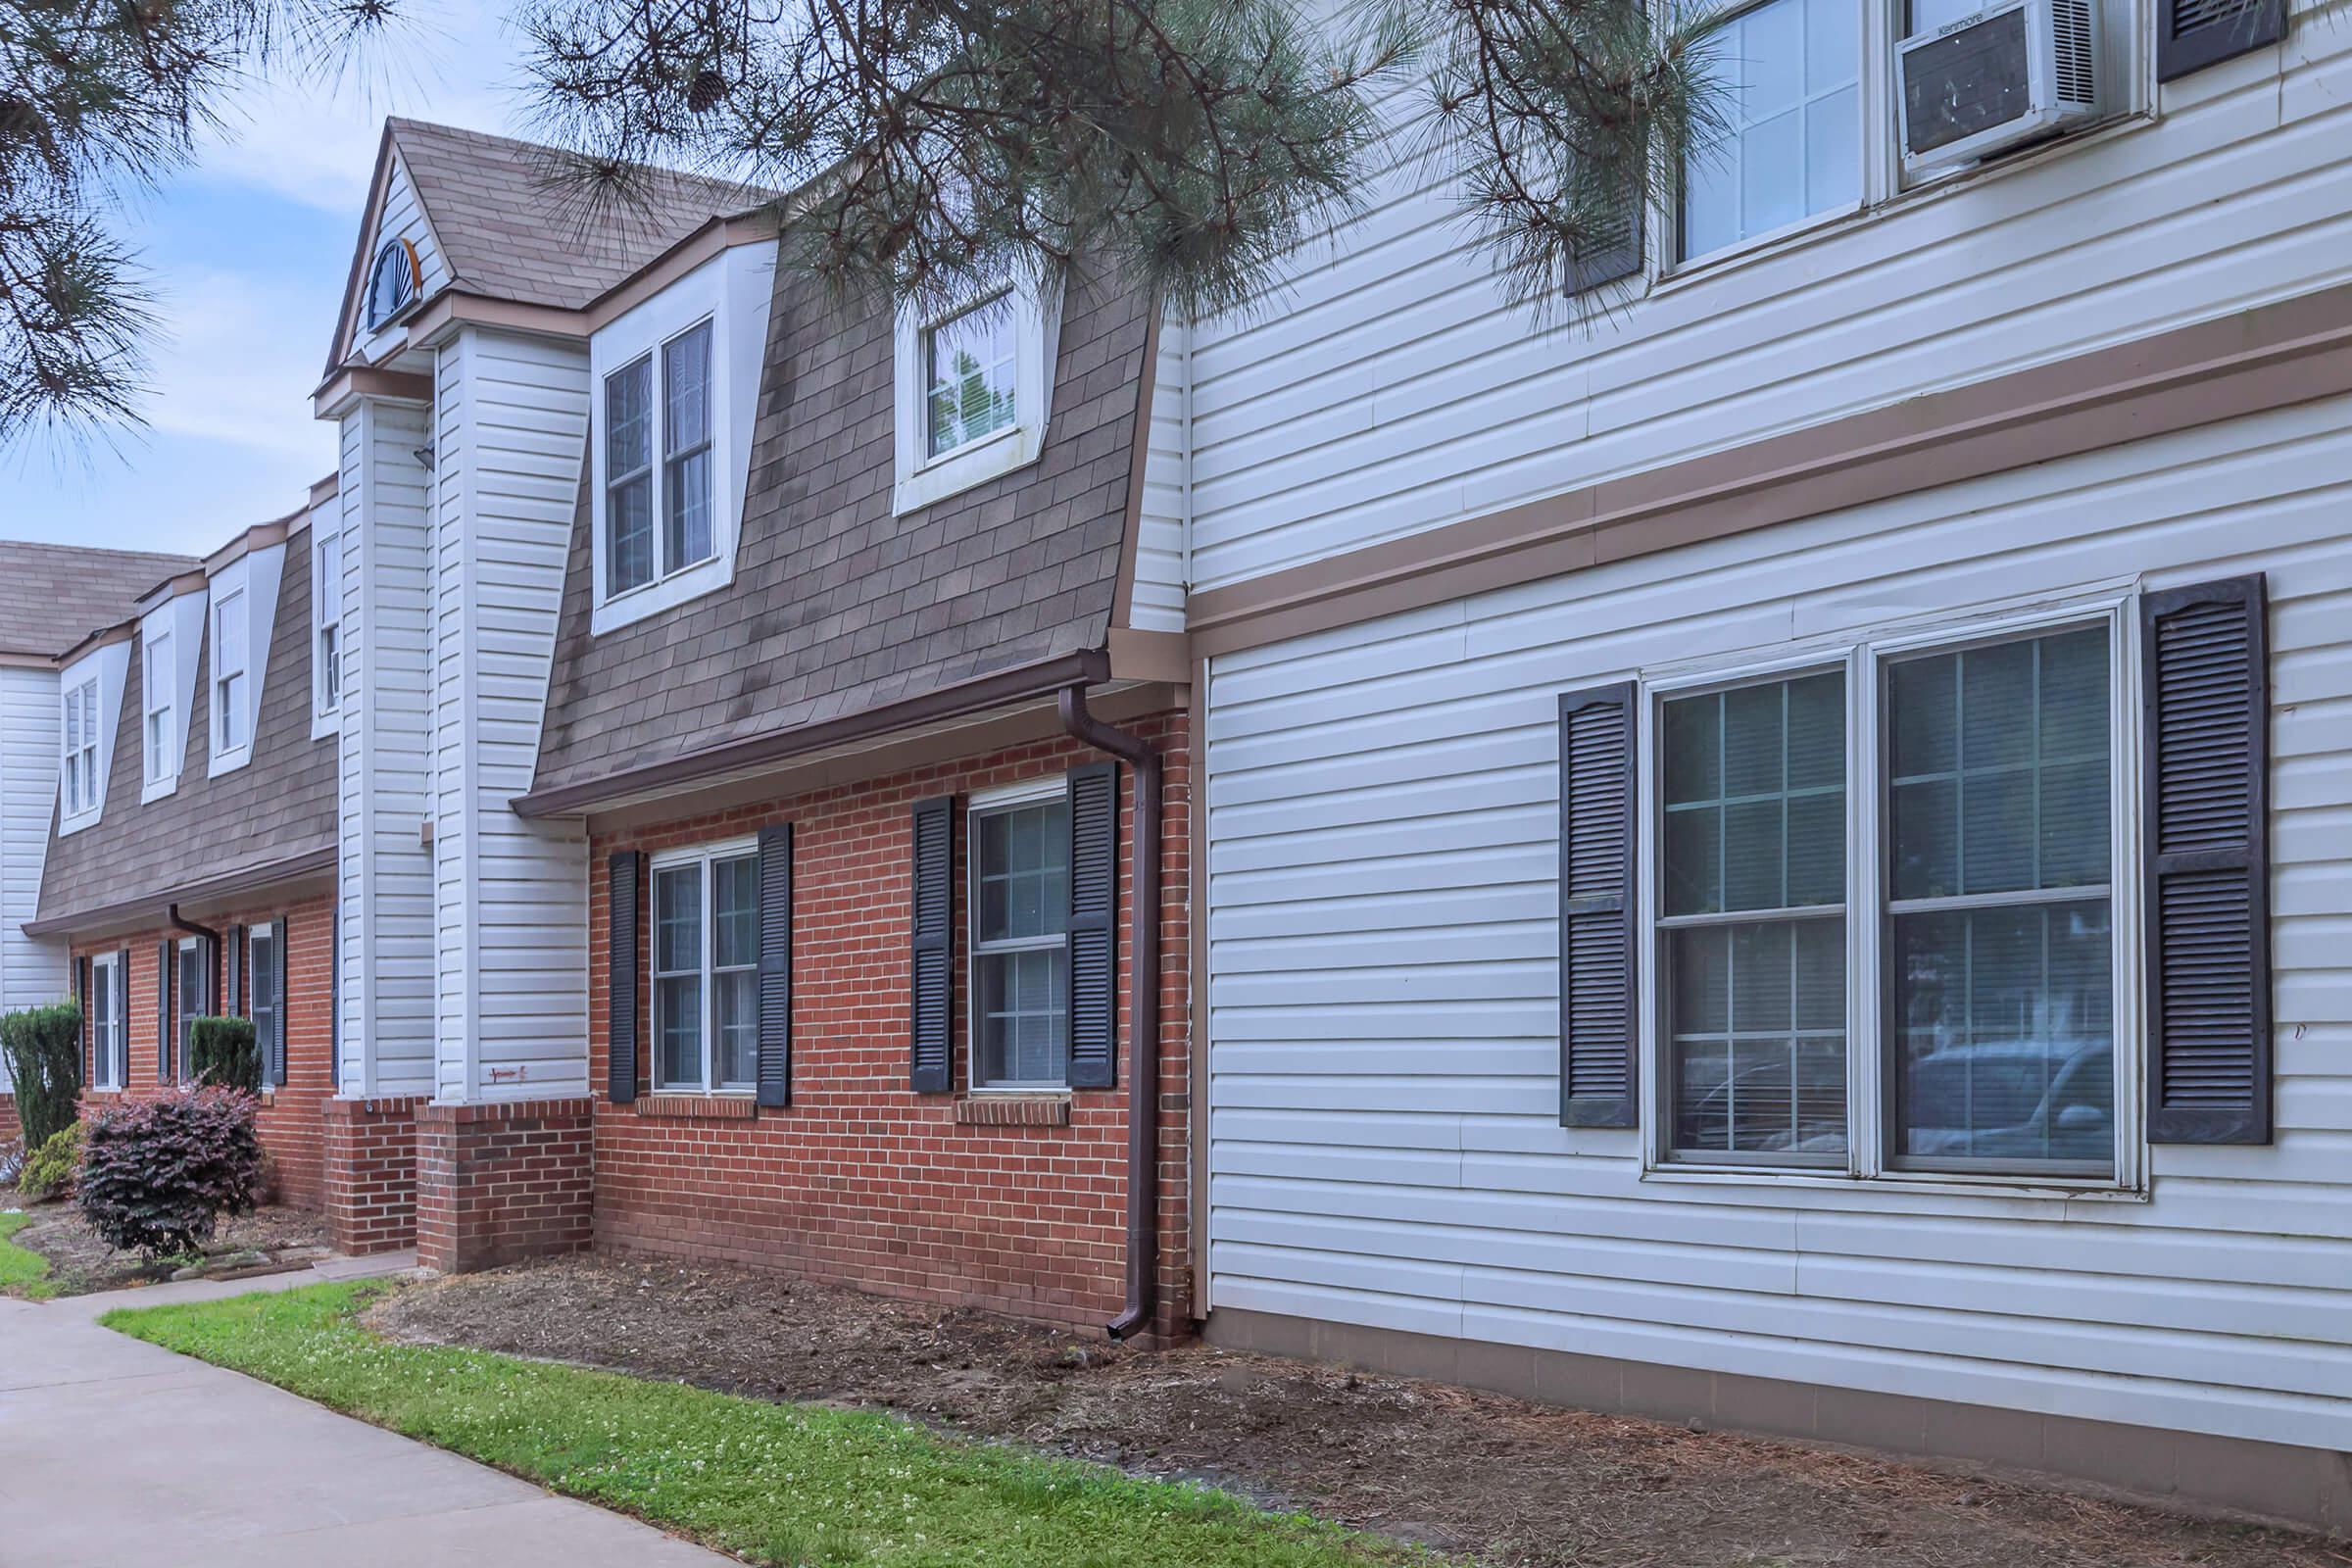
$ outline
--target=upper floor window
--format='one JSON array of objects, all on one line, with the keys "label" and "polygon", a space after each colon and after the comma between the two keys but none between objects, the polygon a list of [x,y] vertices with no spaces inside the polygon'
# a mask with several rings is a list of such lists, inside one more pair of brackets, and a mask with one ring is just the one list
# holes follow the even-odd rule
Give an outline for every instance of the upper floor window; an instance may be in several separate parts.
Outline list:
[{"label": "upper floor window", "polygon": [[99,804],[99,741],[101,722],[98,677],[94,674],[68,687],[63,694],[63,744],[62,762],[63,813],[67,816],[81,815],[96,809]]},{"label": "upper floor window", "polygon": [[[605,478],[608,595],[629,592],[712,558],[715,548],[712,521],[712,325],[707,318],[605,377]],[[655,395],[658,359],[661,397]],[[662,454],[658,483],[656,454]]]},{"label": "upper floor window", "polygon": [[760,858],[756,844],[732,844],[663,855],[652,863],[653,955],[651,971],[657,1085],[663,1090],[750,1091],[758,1078],[760,906]]},{"label": "upper floor window", "polygon": [[246,710],[250,633],[247,592],[241,588],[224,594],[214,606],[213,751],[216,758],[241,750],[250,744],[249,720]]},{"label": "upper floor window", "polygon": [[340,651],[341,570],[339,534],[321,531],[315,541],[312,594],[314,617],[313,666],[315,714],[327,715],[339,710],[341,690]]},{"label": "upper floor window", "polygon": [[1050,415],[1051,379],[1058,334],[1059,297],[1017,285],[971,306],[926,318],[910,310],[900,313],[895,353],[897,479],[893,507],[901,513],[916,510],[1037,461]]},{"label": "upper floor window", "polygon": [[144,646],[142,688],[144,711],[143,734],[146,781],[152,785],[174,777],[179,770],[178,725],[173,696],[177,683],[172,635],[169,631],[149,637]]},{"label": "upper floor window", "polygon": [[1724,136],[1690,156],[1683,191],[1682,255],[1690,260],[1857,203],[1861,180],[1860,7],[1852,0],[1768,0],[1724,22],[1715,38],[1726,94]]}]

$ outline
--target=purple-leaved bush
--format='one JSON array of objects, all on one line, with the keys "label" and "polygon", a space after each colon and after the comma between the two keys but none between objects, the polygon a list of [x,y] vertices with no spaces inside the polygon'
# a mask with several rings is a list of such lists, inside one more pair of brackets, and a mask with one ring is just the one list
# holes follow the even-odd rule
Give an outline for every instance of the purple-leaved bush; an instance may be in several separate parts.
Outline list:
[{"label": "purple-leaved bush", "polygon": [[233,1088],[202,1087],[187,1092],[108,1108],[88,1124],[77,1187],[78,1205],[98,1235],[111,1246],[155,1258],[192,1250],[212,1236],[220,1216],[251,1212],[259,1199],[263,1170],[255,1096]]}]

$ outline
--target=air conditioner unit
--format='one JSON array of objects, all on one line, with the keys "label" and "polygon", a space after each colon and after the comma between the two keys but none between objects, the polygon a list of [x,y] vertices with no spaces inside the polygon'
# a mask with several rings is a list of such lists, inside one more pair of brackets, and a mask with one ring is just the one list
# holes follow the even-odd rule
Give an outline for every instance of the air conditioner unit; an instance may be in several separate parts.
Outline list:
[{"label": "air conditioner unit", "polygon": [[1903,172],[1924,172],[1964,163],[2091,119],[2096,114],[2097,0],[2011,0],[1901,41],[1896,52]]}]

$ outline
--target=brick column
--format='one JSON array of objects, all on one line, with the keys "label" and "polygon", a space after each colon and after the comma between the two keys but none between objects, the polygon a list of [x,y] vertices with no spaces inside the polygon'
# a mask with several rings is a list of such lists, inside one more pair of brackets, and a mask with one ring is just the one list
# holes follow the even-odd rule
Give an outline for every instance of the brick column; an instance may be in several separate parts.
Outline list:
[{"label": "brick column", "polygon": [[416,1116],[417,1242],[420,1265],[445,1273],[466,1272],[528,1257],[579,1250],[590,1245],[593,1211],[593,1101],[582,1099],[464,1105],[425,1103]]},{"label": "brick column", "polygon": [[416,1099],[359,1101],[334,1098],[323,1102],[325,1205],[332,1246],[343,1254],[358,1255],[401,1250],[415,1244],[416,1231],[416,1113],[423,1101]]}]

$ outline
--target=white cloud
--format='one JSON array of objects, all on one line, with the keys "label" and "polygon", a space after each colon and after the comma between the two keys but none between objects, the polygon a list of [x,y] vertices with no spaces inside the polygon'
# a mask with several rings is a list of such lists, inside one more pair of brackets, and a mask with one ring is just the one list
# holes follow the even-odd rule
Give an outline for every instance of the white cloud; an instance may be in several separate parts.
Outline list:
[{"label": "white cloud", "polygon": [[154,346],[155,395],[148,404],[150,423],[160,432],[215,440],[286,457],[315,458],[319,473],[334,466],[333,433],[311,416],[309,396],[319,378],[343,277],[332,269],[300,286],[226,272],[200,272],[173,278],[160,308],[166,336]]}]

